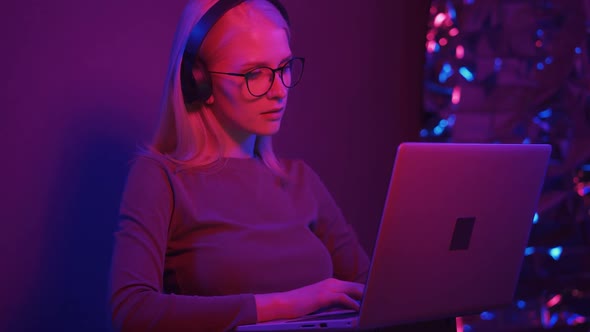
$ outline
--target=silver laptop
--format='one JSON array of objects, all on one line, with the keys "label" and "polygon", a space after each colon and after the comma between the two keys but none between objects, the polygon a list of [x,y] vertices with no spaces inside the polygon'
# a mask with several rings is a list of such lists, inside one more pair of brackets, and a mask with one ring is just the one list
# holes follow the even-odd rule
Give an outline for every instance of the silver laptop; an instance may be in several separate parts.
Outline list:
[{"label": "silver laptop", "polygon": [[370,268],[368,279],[359,312],[338,314],[326,313],[289,320],[275,321],[237,327],[239,331],[276,331],[309,329],[376,328],[467,315],[508,305],[512,302],[524,255],[550,157],[551,146],[539,144],[475,144],[441,143],[402,143],[398,149]]}]

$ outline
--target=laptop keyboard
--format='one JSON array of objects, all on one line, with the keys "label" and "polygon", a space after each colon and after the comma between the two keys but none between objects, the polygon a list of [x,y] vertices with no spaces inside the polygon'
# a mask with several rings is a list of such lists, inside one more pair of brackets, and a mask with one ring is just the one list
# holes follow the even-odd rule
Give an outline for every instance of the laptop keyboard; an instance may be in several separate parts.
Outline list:
[{"label": "laptop keyboard", "polygon": [[312,321],[316,320],[337,319],[341,319],[352,318],[358,316],[358,312],[354,311],[346,310],[347,311],[331,313],[326,313],[308,316],[306,316],[299,318],[287,321],[288,322],[295,322]]}]

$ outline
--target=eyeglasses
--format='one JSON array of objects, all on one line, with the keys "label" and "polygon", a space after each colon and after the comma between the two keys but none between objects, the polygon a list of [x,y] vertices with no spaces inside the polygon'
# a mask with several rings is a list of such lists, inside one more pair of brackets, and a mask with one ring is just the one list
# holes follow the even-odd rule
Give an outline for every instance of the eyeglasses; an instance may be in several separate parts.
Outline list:
[{"label": "eyeglasses", "polygon": [[298,84],[302,76],[304,68],[304,58],[300,57],[294,57],[282,66],[275,69],[264,66],[255,68],[245,73],[233,73],[225,72],[209,71],[210,73],[244,77],[246,82],[247,87],[250,94],[256,97],[261,97],[270,91],[275,79],[275,73],[279,73],[280,80],[285,87],[291,88]]}]

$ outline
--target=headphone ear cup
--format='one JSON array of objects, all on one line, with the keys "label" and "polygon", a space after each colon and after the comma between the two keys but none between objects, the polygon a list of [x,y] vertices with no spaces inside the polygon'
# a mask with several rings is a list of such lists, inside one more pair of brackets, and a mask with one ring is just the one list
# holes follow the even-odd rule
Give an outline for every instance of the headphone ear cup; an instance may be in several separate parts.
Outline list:
[{"label": "headphone ear cup", "polygon": [[204,63],[201,59],[197,58],[192,70],[192,75],[195,81],[196,89],[196,98],[199,102],[204,103],[208,100],[212,93],[212,87],[211,76]]},{"label": "headphone ear cup", "polygon": [[195,102],[204,103],[211,95],[212,91],[210,74],[209,74],[203,61],[197,58],[193,64],[183,58],[181,65],[180,78],[182,91],[185,104],[191,104]]}]

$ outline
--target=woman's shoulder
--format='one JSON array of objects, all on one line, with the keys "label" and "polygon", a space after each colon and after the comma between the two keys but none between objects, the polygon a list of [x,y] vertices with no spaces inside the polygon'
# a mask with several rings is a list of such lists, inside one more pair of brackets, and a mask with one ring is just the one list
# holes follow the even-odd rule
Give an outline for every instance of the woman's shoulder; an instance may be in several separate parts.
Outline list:
[{"label": "woman's shoulder", "polygon": [[293,171],[300,170],[303,168],[307,167],[307,165],[304,160],[295,158],[279,158],[280,163],[288,173],[292,172]]},{"label": "woman's shoulder", "polygon": [[130,161],[130,172],[141,173],[146,173],[147,176],[152,175],[155,173],[164,173],[170,175],[175,174],[177,167],[174,163],[164,156],[160,154],[149,151],[140,151],[133,156]]}]

